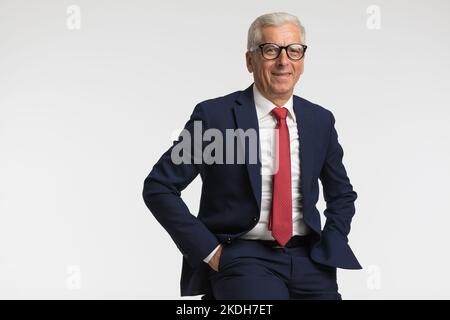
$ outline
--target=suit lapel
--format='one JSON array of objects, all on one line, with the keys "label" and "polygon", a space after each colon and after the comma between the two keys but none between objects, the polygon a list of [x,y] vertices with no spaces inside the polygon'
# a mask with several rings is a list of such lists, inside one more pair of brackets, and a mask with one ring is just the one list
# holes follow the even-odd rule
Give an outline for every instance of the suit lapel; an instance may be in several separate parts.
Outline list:
[{"label": "suit lapel", "polygon": [[[244,142],[240,136],[238,138],[245,153],[245,161],[249,176],[253,193],[259,209],[261,211],[261,173],[260,150],[260,143],[259,128],[256,109],[253,96],[252,84],[236,99],[237,104],[234,107],[234,114],[237,127],[245,131],[251,128],[255,129],[257,134],[257,147],[258,151],[257,164],[250,164],[248,152],[245,148]],[[310,108],[307,108],[304,101],[298,97],[294,96],[293,101],[293,106],[296,117],[300,148],[299,152],[300,156],[300,188],[303,198],[307,197],[304,187],[310,185],[314,160],[313,139],[313,132],[314,118]]]},{"label": "suit lapel", "polygon": [[313,133],[314,117],[310,108],[307,108],[304,101],[298,97],[294,96],[294,111],[296,115],[296,119],[299,138],[300,158],[300,188],[304,202],[307,197],[305,186],[309,186],[312,178],[312,172],[314,161],[313,138],[314,140]]},{"label": "suit lapel", "polygon": [[252,85],[250,85],[236,100],[237,103],[234,107],[234,114],[237,127],[245,130],[252,129],[256,130],[257,138],[257,164],[250,164],[249,157],[249,150],[245,148],[245,142],[240,135],[237,139],[240,141],[242,149],[240,150],[245,150],[245,161],[250,180],[253,193],[260,212],[261,208],[261,173],[260,150],[260,143],[259,128],[256,109],[254,101]]}]

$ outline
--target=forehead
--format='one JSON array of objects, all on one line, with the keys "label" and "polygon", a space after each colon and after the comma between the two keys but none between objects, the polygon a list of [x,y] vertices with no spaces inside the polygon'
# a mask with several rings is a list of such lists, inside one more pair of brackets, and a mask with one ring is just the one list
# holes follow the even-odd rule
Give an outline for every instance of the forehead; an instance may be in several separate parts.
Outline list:
[{"label": "forehead", "polygon": [[299,28],[295,25],[291,23],[289,23],[279,26],[271,26],[265,27],[261,29],[261,39],[262,43],[273,43],[281,45],[285,45],[296,42],[302,42],[301,34]]}]

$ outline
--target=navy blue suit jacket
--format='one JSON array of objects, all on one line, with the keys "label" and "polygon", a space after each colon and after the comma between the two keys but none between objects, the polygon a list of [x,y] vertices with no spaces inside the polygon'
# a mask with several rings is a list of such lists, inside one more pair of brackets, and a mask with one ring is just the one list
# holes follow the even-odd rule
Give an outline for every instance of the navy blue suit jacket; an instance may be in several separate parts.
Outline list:
[{"label": "navy blue suit jacket", "polygon": [[[144,183],[143,195],[146,205],[169,234],[183,255],[183,262],[181,280],[181,296],[210,293],[207,273],[209,266],[202,261],[220,243],[228,244],[253,228],[259,219],[261,200],[261,164],[258,156],[257,163],[251,163],[246,148],[244,164],[200,164],[190,163],[174,164],[171,160],[171,151],[174,146],[181,142],[181,136],[161,157],[154,166]],[[347,237],[355,210],[354,203],[357,197],[350,182],[342,162],[343,154],[334,125],[335,120],[331,112],[298,96],[293,96],[293,106],[297,121],[300,144],[300,160],[301,170],[300,183],[304,221],[312,230],[314,237],[311,247],[311,259],[318,263],[348,269],[362,269],[349,246]],[[258,134],[258,155],[259,153],[259,133],[257,115],[253,97],[252,86],[243,91],[237,91],[226,96],[198,103],[185,127],[194,137],[194,121],[202,121],[202,130],[214,128],[219,130],[225,138],[225,129],[255,129]],[[194,216],[180,197],[182,192],[199,173],[202,180],[202,190],[198,217]],[[327,206],[324,213],[326,221],[322,231],[320,217],[316,205],[319,194],[318,179],[322,182],[324,196]],[[202,149],[211,142],[202,142]]]}]

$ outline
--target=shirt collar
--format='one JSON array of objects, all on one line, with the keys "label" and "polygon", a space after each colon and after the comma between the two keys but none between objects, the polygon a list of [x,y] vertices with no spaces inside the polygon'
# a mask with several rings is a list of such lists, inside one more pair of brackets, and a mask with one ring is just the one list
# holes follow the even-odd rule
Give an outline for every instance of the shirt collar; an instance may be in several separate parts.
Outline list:
[{"label": "shirt collar", "polygon": [[[262,118],[271,112],[273,108],[277,107],[276,105],[262,95],[260,91],[257,88],[255,84],[253,84],[253,92],[255,105],[257,112],[258,120]],[[293,108],[293,96],[291,96],[288,101],[287,101],[283,107],[287,108],[288,110],[288,116],[290,116],[295,122],[295,114]]]}]

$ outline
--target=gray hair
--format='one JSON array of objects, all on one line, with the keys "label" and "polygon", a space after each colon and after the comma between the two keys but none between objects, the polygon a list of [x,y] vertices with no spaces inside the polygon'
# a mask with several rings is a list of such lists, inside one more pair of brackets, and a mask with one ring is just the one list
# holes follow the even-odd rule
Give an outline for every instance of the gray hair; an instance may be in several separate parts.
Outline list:
[{"label": "gray hair", "polygon": [[248,31],[247,48],[248,52],[254,50],[261,40],[261,31],[264,27],[273,26],[279,26],[283,25],[287,23],[292,23],[298,27],[302,37],[302,40],[305,41],[305,29],[297,17],[288,13],[280,12],[271,13],[262,15],[257,18],[251,25]]}]

